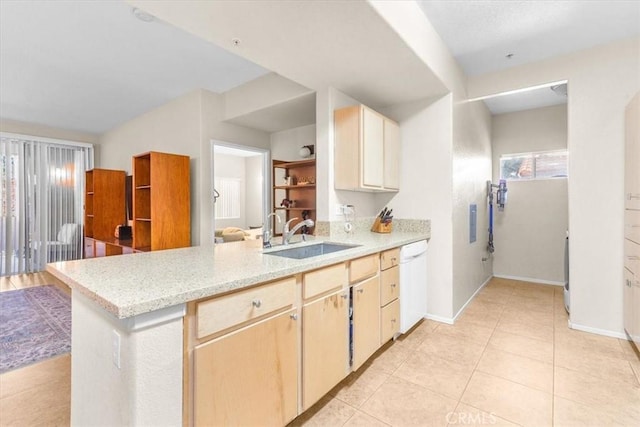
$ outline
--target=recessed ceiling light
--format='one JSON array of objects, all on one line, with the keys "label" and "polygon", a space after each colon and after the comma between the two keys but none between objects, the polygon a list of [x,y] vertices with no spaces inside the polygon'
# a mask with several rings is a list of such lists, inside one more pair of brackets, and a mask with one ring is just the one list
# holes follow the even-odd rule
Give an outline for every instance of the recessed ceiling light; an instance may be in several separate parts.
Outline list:
[{"label": "recessed ceiling light", "polygon": [[232,39],[232,42],[234,46],[239,46],[241,44],[241,40],[237,38],[233,38],[235,39]]},{"label": "recessed ceiling light", "polygon": [[151,22],[155,21],[156,17],[140,9],[134,7],[132,10],[132,14],[138,19],[144,22]]},{"label": "recessed ceiling light", "polygon": [[505,58],[508,59],[508,60],[513,58],[515,54],[513,53],[507,53],[509,54],[505,55]]}]

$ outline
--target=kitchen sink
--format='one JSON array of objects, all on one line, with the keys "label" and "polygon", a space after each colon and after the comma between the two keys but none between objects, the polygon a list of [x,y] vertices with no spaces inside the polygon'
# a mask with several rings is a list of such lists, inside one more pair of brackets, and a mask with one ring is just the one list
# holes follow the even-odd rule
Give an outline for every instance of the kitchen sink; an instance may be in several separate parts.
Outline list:
[{"label": "kitchen sink", "polygon": [[340,251],[360,246],[360,245],[343,244],[339,243],[322,242],[308,245],[272,251],[263,253],[266,255],[271,255],[295,259],[303,259],[323,255]]}]

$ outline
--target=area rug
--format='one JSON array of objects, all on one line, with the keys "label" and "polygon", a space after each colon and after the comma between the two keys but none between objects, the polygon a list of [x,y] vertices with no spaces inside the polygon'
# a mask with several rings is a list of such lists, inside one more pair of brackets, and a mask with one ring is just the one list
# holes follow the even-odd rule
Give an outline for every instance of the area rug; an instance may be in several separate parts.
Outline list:
[{"label": "area rug", "polygon": [[11,291],[0,292],[0,373],[2,373],[71,351],[71,304],[70,297],[54,285],[46,285]]}]

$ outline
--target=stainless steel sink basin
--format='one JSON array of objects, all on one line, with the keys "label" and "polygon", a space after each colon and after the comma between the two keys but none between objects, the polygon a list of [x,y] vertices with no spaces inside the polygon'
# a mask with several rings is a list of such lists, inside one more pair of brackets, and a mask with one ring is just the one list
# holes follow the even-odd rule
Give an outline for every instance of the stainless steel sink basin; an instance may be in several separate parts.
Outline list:
[{"label": "stainless steel sink basin", "polygon": [[277,250],[263,253],[266,255],[272,255],[295,259],[303,259],[323,255],[340,251],[360,246],[361,245],[354,245],[337,243],[323,242],[303,246]]}]

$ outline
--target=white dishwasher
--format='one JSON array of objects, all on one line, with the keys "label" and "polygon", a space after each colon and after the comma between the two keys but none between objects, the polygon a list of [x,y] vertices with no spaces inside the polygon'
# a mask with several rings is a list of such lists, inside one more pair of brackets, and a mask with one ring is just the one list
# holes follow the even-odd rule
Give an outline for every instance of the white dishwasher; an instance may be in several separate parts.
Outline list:
[{"label": "white dishwasher", "polygon": [[427,261],[426,254],[427,246],[427,241],[423,240],[403,246],[400,251],[400,332],[405,333],[419,321],[425,317],[427,313]]}]

